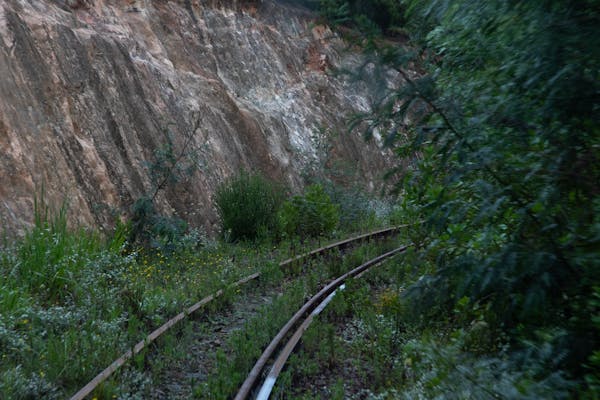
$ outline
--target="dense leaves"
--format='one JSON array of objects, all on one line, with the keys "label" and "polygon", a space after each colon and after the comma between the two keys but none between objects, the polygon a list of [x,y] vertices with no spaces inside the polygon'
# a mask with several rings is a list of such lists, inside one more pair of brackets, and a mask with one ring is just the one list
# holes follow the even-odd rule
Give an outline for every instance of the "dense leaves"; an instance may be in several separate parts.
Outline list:
[{"label": "dense leaves", "polygon": [[400,2],[393,0],[371,0],[367,1],[361,0],[299,0],[296,3],[318,11],[329,23],[337,25],[343,25],[349,27],[359,27],[369,29],[390,35],[394,35],[400,24],[404,22],[404,12]]},{"label": "dense leaves", "polygon": [[[359,121],[367,124],[367,137],[376,131],[385,135],[409,169],[399,168],[394,175],[407,214],[426,222],[422,237],[422,258],[435,264],[435,273],[426,276],[409,292],[422,313],[433,315],[448,313],[462,297],[486,309],[486,320],[495,330],[505,332],[514,344],[544,338],[552,342],[561,368],[577,378],[594,376],[600,366],[591,353],[598,342],[598,327],[591,324],[590,313],[598,315],[593,296],[600,284],[600,128],[598,123],[600,63],[599,13],[594,1],[430,0],[406,2],[413,40],[411,50],[390,43],[371,48],[373,55],[379,57],[403,79],[404,85],[376,105],[376,113],[360,116]],[[417,65],[424,69],[420,75],[407,72]],[[538,334],[552,331],[551,337]]]},{"label": "dense leaves", "polygon": [[221,222],[223,234],[226,240],[232,241],[254,239],[276,229],[277,219],[277,212],[283,200],[283,191],[278,185],[258,174],[253,174],[243,171],[239,175],[233,176],[225,182],[216,190],[215,203]]},{"label": "dense leaves", "polygon": [[148,249],[153,249],[164,252],[172,252],[176,250],[180,241],[184,238],[188,230],[188,226],[186,222],[176,216],[167,216],[162,214],[157,211],[151,198],[142,195],[133,205],[131,211],[131,220],[123,227],[129,233],[128,238],[129,244],[138,244]]},{"label": "dense leaves", "polygon": [[282,232],[290,237],[297,236],[301,238],[324,236],[331,234],[338,224],[340,219],[340,213],[339,206],[333,203],[331,199],[322,186],[318,184],[314,184],[307,187],[304,194],[294,196],[289,200],[284,203],[278,215],[280,228]]}]

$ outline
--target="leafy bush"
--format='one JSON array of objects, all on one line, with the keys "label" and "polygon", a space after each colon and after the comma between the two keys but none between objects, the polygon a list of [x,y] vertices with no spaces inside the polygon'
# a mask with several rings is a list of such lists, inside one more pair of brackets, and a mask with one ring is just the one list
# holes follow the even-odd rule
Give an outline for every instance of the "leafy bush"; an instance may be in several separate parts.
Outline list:
[{"label": "leafy bush", "polygon": [[373,228],[391,223],[391,216],[394,209],[393,204],[387,199],[377,199],[358,188],[347,188],[334,185],[328,185],[326,191],[333,203],[338,206],[340,215],[339,228],[344,231],[350,232]]},{"label": "leafy bush", "polygon": [[165,252],[172,252],[178,249],[187,231],[187,223],[181,219],[175,216],[166,216],[157,212],[152,201],[149,197],[143,196],[136,201],[132,208],[132,214],[129,238],[130,244],[138,243],[147,248]]},{"label": "leafy bush", "polygon": [[289,236],[314,237],[330,234],[338,225],[340,218],[340,213],[339,206],[333,203],[322,186],[318,184],[307,186],[304,196],[295,196],[284,203],[279,214],[279,222],[282,232]]},{"label": "leafy bush", "polygon": [[270,232],[275,232],[277,225],[277,213],[283,200],[283,191],[281,186],[257,174],[252,174],[244,171],[229,179],[216,190],[215,202],[221,222],[222,233],[225,239],[231,241],[255,239]]},{"label": "leafy bush", "polygon": [[335,204],[339,206],[340,216],[339,225],[341,229],[351,231],[359,227],[368,221],[374,219],[374,212],[369,208],[370,202],[365,194],[358,190],[350,190],[330,185],[327,189],[327,193]]},{"label": "leafy bush", "polygon": [[540,399],[544,398],[561,399],[569,399],[569,391],[573,386],[572,382],[568,381],[563,372],[553,372],[554,368],[547,368],[557,364],[553,347],[549,344],[534,346],[526,353],[519,352],[508,354],[500,353],[500,357],[491,357],[487,356],[475,357],[471,354],[463,351],[464,340],[464,332],[457,331],[450,342],[441,344],[430,339],[411,339],[402,346],[404,373],[408,378],[405,384],[407,388],[393,397],[401,399],[426,398],[437,398],[460,399],[466,398],[487,399],[509,398],[514,399]]},{"label": "leafy bush", "polygon": [[377,31],[382,31],[388,34],[392,34],[394,29],[404,23],[404,12],[401,1],[393,0],[373,0],[369,1],[359,0],[316,0],[311,3],[318,3],[317,11],[330,23],[337,24],[341,24],[353,27],[368,27]]},{"label": "leafy bush", "polygon": [[558,364],[547,366],[547,372],[562,370],[597,398],[597,383],[591,377],[597,370],[598,327],[590,317],[595,287],[599,287],[600,199],[600,156],[598,114],[599,95],[598,64],[600,53],[600,38],[596,34],[600,14],[592,1],[550,0],[541,2],[488,0],[409,0],[402,2],[409,11],[413,43],[410,49],[384,41],[369,41],[373,63],[382,62],[400,75],[406,84],[389,92],[372,112],[355,119],[367,126],[366,138],[379,132],[402,159],[390,176],[398,179],[398,191],[403,197],[403,205],[410,218],[424,221],[417,242],[421,266],[436,266],[407,292],[411,307],[429,325],[442,319],[455,307],[457,300],[465,297],[486,310],[485,323],[509,337],[512,343],[526,343],[531,350],[547,340],[533,337],[536,331],[556,329],[566,332],[551,350]]}]

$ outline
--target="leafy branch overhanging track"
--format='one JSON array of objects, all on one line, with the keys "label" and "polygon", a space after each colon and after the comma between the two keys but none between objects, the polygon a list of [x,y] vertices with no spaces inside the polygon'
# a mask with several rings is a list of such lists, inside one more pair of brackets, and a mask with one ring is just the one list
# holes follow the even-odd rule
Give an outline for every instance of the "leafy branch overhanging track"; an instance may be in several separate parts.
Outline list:
[{"label": "leafy branch overhanging track", "polygon": [[336,290],[341,287],[348,278],[357,277],[372,267],[381,263],[392,256],[405,251],[409,246],[402,246],[368,261],[334,280],[326,286],[308,301],[304,305],[286,324],[273,339],[261,355],[237,394],[234,400],[245,400],[249,398],[260,377],[266,369],[267,363],[277,349],[282,347],[285,338],[289,336],[293,329],[296,328],[295,332],[285,345],[275,361],[256,398],[262,400],[268,399],[272,388],[285,363],[308,326],[316,314],[320,312],[332,298]]},{"label": "leafy branch overhanging track", "polygon": [[[175,325],[207,304],[221,296],[229,289],[234,289],[243,285],[260,277],[260,273],[256,272],[230,285],[226,289],[221,289],[199,301],[181,312],[161,326],[152,332],[144,339],[139,342],[113,362],[71,397],[70,400],[83,400],[95,390],[98,386],[109,378],[113,373]],[[333,250],[346,248],[356,243],[361,241],[379,238],[384,238],[392,235],[408,225],[401,225],[364,234],[330,244],[300,255],[287,259],[279,264],[279,268],[285,268],[297,263],[304,262]]]}]

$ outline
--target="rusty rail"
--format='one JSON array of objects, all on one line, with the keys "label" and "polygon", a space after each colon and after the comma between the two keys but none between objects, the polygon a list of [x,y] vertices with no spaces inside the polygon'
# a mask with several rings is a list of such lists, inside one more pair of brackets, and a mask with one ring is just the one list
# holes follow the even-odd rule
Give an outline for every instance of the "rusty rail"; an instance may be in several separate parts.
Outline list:
[{"label": "rusty rail", "polygon": [[264,351],[248,375],[237,394],[234,400],[244,400],[248,399],[264,370],[268,361],[273,355],[277,348],[280,348],[285,338],[289,336],[293,328],[299,326],[289,340],[275,362],[261,390],[257,399],[267,399],[280,371],[311,321],[331,299],[337,289],[341,287],[347,279],[361,274],[390,257],[406,250],[409,246],[403,246],[379,256],[367,262],[344,274],[326,286],[302,306],[290,320],[281,329]]},{"label": "rusty rail", "polygon": [[308,260],[333,249],[342,249],[352,244],[362,240],[367,240],[372,238],[376,238],[390,236],[396,233],[402,228],[408,227],[410,225],[400,225],[394,227],[382,229],[343,240],[321,247],[309,252],[287,259],[280,263],[280,267],[283,267],[304,259]]},{"label": "rusty rail", "polygon": [[[153,342],[172,327],[185,318],[199,309],[222,295],[226,290],[239,287],[247,283],[260,277],[258,272],[245,277],[230,285],[225,289],[221,289],[197,302],[180,313],[152,332],[144,339],[136,344],[112,363],[89,382],[70,398],[70,400],[83,400],[89,395],[103,382],[107,379],[119,368]],[[285,260],[278,264],[280,268],[286,267],[296,262],[310,259],[334,249],[342,249],[354,243],[364,240],[389,236],[397,232],[406,225],[382,229],[372,232],[336,242]]]}]

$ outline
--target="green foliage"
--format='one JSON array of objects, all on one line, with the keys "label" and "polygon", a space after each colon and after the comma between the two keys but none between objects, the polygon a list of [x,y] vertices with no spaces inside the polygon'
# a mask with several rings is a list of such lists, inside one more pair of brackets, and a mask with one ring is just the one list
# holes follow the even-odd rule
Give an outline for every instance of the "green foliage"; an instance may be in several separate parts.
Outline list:
[{"label": "green foliage", "polygon": [[[600,16],[594,1],[480,1],[406,0],[414,39],[411,50],[379,41],[370,41],[369,54],[397,72],[406,84],[388,93],[375,107],[377,113],[361,115],[356,121],[367,123],[367,138],[377,129],[402,160],[402,167],[389,174],[398,181],[397,191],[408,216],[425,222],[418,236],[422,264],[436,266],[406,293],[424,320],[438,320],[454,310],[457,300],[467,296],[473,304],[485,309],[485,322],[510,336],[516,348],[538,346],[545,339],[531,336],[538,330],[556,326],[566,333],[553,347],[554,354],[566,354],[550,368],[566,370],[570,378],[581,379],[597,347],[598,328],[589,321],[589,304],[600,275],[600,190],[600,128],[598,123],[600,39],[596,32]],[[408,73],[417,64],[423,74]]]},{"label": "green foliage", "polygon": [[195,132],[199,127],[201,120],[197,118],[195,124],[190,131],[185,134],[185,141],[177,153],[171,136],[167,134],[165,143],[153,151],[154,160],[146,165],[151,183],[150,189],[136,200],[131,208],[131,217],[129,222],[123,226],[117,226],[123,233],[127,233],[127,238],[130,246],[140,245],[144,247],[166,252],[172,252],[181,247],[179,243],[184,239],[188,228],[186,223],[175,215],[170,217],[161,213],[155,208],[155,201],[160,192],[172,185],[180,183],[193,174],[200,164],[200,149],[193,145]]},{"label": "green foliage", "polygon": [[320,0],[318,6],[318,10],[323,17],[330,23],[336,25],[344,25],[369,31],[374,31],[391,35],[404,23],[404,10],[401,2],[393,0]]},{"label": "green foliage", "polygon": [[197,131],[200,127],[201,119],[198,115],[194,115],[195,120],[194,124],[189,131],[184,132],[184,141],[177,153],[171,133],[167,131],[165,135],[165,142],[153,151],[154,161],[147,163],[148,171],[152,186],[147,195],[153,202],[161,190],[165,189],[168,185],[172,185],[181,182],[194,173],[199,167],[203,166],[202,158],[203,146],[196,146],[195,137]]},{"label": "green foliage", "polygon": [[354,232],[374,228],[378,226],[386,226],[394,223],[390,219],[394,207],[394,199],[388,198],[376,198],[372,195],[356,187],[350,188],[341,187],[330,183],[324,187],[331,200],[339,208],[339,229],[348,232]]},{"label": "green foliage", "polygon": [[152,199],[145,197],[140,197],[134,204],[132,208],[132,214],[130,222],[129,237],[130,243],[138,243],[149,249],[153,249],[165,252],[172,252],[179,249],[187,231],[187,224],[181,219],[175,216],[169,217],[159,213],[155,210]]},{"label": "green foliage", "polygon": [[247,322],[243,328],[234,332],[228,340],[229,354],[220,349],[216,352],[216,361],[215,370],[202,385],[194,389],[194,398],[205,399],[218,399],[231,397],[239,387],[264,349],[285,323],[303,303],[306,288],[301,282],[297,282],[285,291],[284,295],[277,297],[272,304],[263,307],[256,316]]},{"label": "green foliage", "polygon": [[218,188],[215,195],[215,203],[221,222],[222,233],[226,240],[232,241],[243,240],[252,240],[276,230],[277,224],[277,212],[283,200],[283,190],[279,185],[257,174],[253,174],[243,171],[239,175],[231,177]]},{"label": "green foliage", "polygon": [[[587,386],[584,398],[593,398],[600,393],[600,349],[594,348],[586,363],[587,371],[585,378],[584,376]],[[588,304],[588,310],[591,317],[592,326],[596,331],[600,331],[600,286],[593,287],[593,293]]]},{"label": "green foliage", "polygon": [[351,21],[350,12],[350,7],[348,1],[332,0],[321,0],[319,3],[319,10],[322,16],[329,22],[334,24],[338,24],[347,23]]},{"label": "green foliage", "polygon": [[169,184],[174,184],[183,180],[193,172],[195,168],[194,159],[195,153],[187,153],[183,150],[181,154],[175,154],[173,142],[169,139],[166,143],[154,151],[154,160],[147,165],[151,180],[153,184],[153,195]]},{"label": "green foliage", "polygon": [[[466,272],[463,279],[451,278],[453,286],[478,298],[491,295],[503,322],[548,323],[575,304],[565,300],[563,294],[571,298],[585,292],[598,267],[592,256],[598,243],[595,226],[591,224],[598,216],[599,146],[599,127],[592,120],[598,94],[597,58],[587,54],[600,54],[600,42],[585,35],[596,15],[584,3],[552,2],[545,4],[518,2],[518,6],[507,8],[500,2],[481,2],[477,8],[463,3],[445,10],[439,2],[430,2],[432,12],[438,12],[439,25],[428,34],[428,45],[442,57],[437,78],[437,93],[422,95],[420,100],[435,106],[434,113],[421,115],[422,125],[410,149],[422,148],[424,142],[435,143],[429,157],[434,166],[430,171],[421,169],[410,178],[427,182],[415,194],[432,202],[425,211],[436,234],[448,237],[455,244],[440,252],[452,253],[448,267]],[[554,50],[558,47],[563,49],[560,57]],[[435,193],[426,193],[433,187],[438,187]]]},{"label": "green foliage", "polygon": [[324,236],[330,234],[337,226],[339,222],[339,206],[335,205],[327,194],[322,186],[318,184],[314,184],[307,187],[303,196],[297,195],[284,203],[278,216],[281,230],[290,237],[299,236],[303,238],[310,237]]},{"label": "green foliage", "polygon": [[458,331],[453,333],[453,338],[442,346],[436,341],[426,338],[409,340],[400,349],[403,355],[404,373],[408,378],[405,384],[409,389],[396,394],[395,398],[405,399],[442,397],[452,399],[472,398],[483,399],[509,398],[514,399],[537,399],[541,398],[568,399],[572,383],[565,379],[564,374],[552,372],[556,367],[555,351],[550,344],[531,348],[528,353],[503,354],[499,357],[482,356],[476,357],[464,350],[464,332]]},{"label": "green foliage", "polygon": [[[123,252],[127,227],[125,223],[116,230],[114,237],[104,240],[97,234],[67,227],[65,206],[55,214],[38,201],[35,226],[22,238],[13,243],[6,241],[0,248],[0,399],[59,399],[68,397],[151,331],[189,305],[191,301],[204,297],[255,271],[258,266],[270,265],[272,271],[277,264],[272,261],[274,249],[216,244],[209,245],[200,234],[187,234],[176,252],[167,254],[156,249]],[[131,393],[144,398],[148,396],[150,372],[145,368],[139,371],[122,371],[121,379],[108,383],[97,393],[99,398],[126,397]],[[190,252],[185,242],[187,235],[192,243],[203,241],[207,244]],[[145,367],[144,355],[133,360]],[[278,279],[271,270],[270,279]]]},{"label": "green foliage", "polygon": [[98,236],[82,230],[74,234],[67,228],[67,208],[65,204],[54,216],[44,201],[36,199],[35,204],[35,225],[26,235],[17,250],[17,256],[18,260],[10,271],[10,278],[15,279],[28,286],[30,290],[49,302],[58,301],[63,301],[75,295],[73,290],[76,285],[75,277],[88,260],[86,255],[99,253],[100,247],[100,241]]}]

